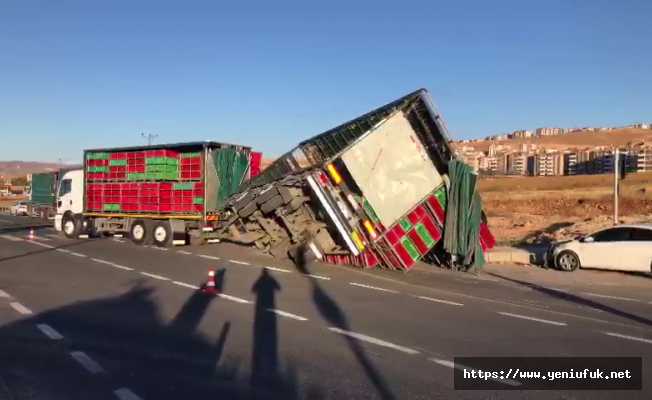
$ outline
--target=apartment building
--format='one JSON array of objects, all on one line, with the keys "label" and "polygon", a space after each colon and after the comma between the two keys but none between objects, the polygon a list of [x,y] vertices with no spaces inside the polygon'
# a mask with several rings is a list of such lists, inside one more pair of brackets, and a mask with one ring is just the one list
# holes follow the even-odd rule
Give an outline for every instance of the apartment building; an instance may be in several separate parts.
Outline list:
[{"label": "apartment building", "polygon": [[510,153],[506,155],[506,173],[510,175],[528,175],[528,155],[524,153],[514,152],[516,153]]},{"label": "apartment building", "polygon": [[637,172],[643,172],[652,171],[652,148],[640,148],[637,153]]},{"label": "apartment building", "polygon": [[564,155],[564,175],[573,176],[578,174],[579,154],[575,152],[565,152]]},{"label": "apartment building", "polygon": [[533,175],[538,176],[549,176],[564,175],[564,155],[560,153],[539,153],[534,156],[534,168]]},{"label": "apartment building", "polygon": [[549,136],[562,135],[566,133],[566,132],[564,128],[557,128],[544,127],[536,129],[535,133],[537,137]]},{"label": "apartment building", "polygon": [[527,138],[533,137],[533,132],[529,130],[519,130],[517,131],[516,131],[511,134],[512,138],[516,139]]}]

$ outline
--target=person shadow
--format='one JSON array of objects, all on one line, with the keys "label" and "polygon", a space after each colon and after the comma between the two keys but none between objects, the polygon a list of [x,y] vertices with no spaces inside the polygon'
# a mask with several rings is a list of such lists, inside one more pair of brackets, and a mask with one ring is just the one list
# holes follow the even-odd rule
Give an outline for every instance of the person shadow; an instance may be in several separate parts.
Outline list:
[{"label": "person shadow", "polygon": [[317,278],[314,278],[308,269],[307,262],[305,255],[308,249],[304,246],[300,246],[293,254],[293,259],[295,266],[300,273],[308,278],[312,289],[312,300],[323,319],[335,328],[337,333],[342,333],[345,340],[364,372],[375,388],[379,396],[383,400],[394,400],[396,397],[380,372],[368,357],[366,352],[358,340],[352,336],[347,334],[351,332],[350,328],[350,324],[345,314],[341,308],[336,302],[323,288]]},{"label": "person shadow", "polygon": [[253,325],[254,336],[252,346],[252,357],[251,364],[252,368],[251,379],[252,385],[260,386],[261,385],[267,386],[275,384],[279,376],[278,365],[278,324],[276,315],[272,310],[276,310],[276,293],[281,291],[281,287],[277,280],[264,268],[252,287],[252,292],[256,295],[255,308],[255,315]]}]

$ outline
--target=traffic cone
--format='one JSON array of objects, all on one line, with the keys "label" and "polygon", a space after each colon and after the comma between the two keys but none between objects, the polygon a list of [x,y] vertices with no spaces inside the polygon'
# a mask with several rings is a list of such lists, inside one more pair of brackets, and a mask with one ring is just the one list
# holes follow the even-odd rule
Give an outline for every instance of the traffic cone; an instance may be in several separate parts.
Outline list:
[{"label": "traffic cone", "polygon": [[214,268],[210,267],[208,274],[208,278],[206,283],[202,290],[203,293],[211,295],[218,295],[220,291],[216,288],[215,277],[215,272]]},{"label": "traffic cone", "polygon": [[29,237],[29,241],[34,241],[35,239],[34,230],[32,227],[30,230]]}]

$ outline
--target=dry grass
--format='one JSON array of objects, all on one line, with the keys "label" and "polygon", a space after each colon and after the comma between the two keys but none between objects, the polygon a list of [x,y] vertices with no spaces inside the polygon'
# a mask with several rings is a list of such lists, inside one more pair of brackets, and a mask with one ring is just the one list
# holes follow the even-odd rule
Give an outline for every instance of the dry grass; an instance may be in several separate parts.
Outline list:
[{"label": "dry grass", "polygon": [[[582,189],[584,190],[601,188],[612,189],[614,184],[614,174],[604,174],[602,175],[568,176],[550,177],[518,177],[514,178],[506,177],[501,177],[488,179],[484,179],[479,182],[478,187],[481,193],[495,192],[550,191],[564,191]],[[621,181],[621,188],[640,187],[652,186],[652,173],[633,173],[628,175],[625,180]]]}]

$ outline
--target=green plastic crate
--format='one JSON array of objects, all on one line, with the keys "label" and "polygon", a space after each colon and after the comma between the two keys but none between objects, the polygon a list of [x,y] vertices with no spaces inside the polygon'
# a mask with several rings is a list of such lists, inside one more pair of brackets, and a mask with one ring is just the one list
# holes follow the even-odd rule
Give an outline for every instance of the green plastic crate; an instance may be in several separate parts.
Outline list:
[{"label": "green plastic crate", "polygon": [[179,165],[179,160],[176,158],[166,158],[165,161],[166,164],[169,165]]},{"label": "green plastic crate", "polygon": [[121,210],[121,206],[118,204],[104,204],[103,207],[104,211],[119,211]]},{"label": "green plastic crate", "polygon": [[400,225],[406,233],[408,231],[412,228],[412,225],[407,218],[405,218],[400,221]]},{"label": "green plastic crate", "polygon": [[189,183],[176,183],[173,185],[173,189],[176,190],[192,190],[193,188],[193,184]]},{"label": "green plastic crate", "polygon": [[166,172],[165,174],[165,178],[166,180],[170,180],[175,181],[173,180],[178,180],[178,172]]},{"label": "green plastic crate", "polygon": [[434,246],[436,242],[427,229],[423,224],[423,223],[420,222],[415,225],[415,229],[420,238],[421,238],[428,248],[429,249]]},{"label": "green plastic crate", "polygon": [[96,153],[88,153],[87,155],[87,159],[95,160],[102,159],[109,159],[109,155],[108,153],[98,152]]},{"label": "green plastic crate", "polygon": [[199,197],[195,197],[197,198],[194,198],[193,203],[196,204],[203,204],[203,198]]},{"label": "green plastic crate", "polygon": [[201,157],[201,153],[200,152],[197,152],[193,153],[182,153],[181,156],[183,158],[194,158]]},{"label": "green plastic crate", "polygon": [[420,255],[416,247],[408,237],[402,237],[401,242],[412,259],[412,260],[417,261],[420,257]]},{"label": "green plastic crate", "polygon": [[174,172],[178,173],[179,172],[179,168],[178,165],[165,165],[164,168],[166,172]]},{"label": "green plastic crate", "polygon": [[99,172],[107,172],[109,171],[109,167],[101,166],[94,166],[92,167],[88,167],[88,172],[92,173]]},{"label": "green plastic crate", "polygon": [[447,195],[445,186],[443,186],[436,190],[434,194],[437,199],[442,207],[443,210],[446,210],[447,202]]},{"label": "green plastic crate", "polygon": [[126,166],[127,164],[127,160],[117,159],[113,160],[110,160],[109,163],[110,166]]}]

